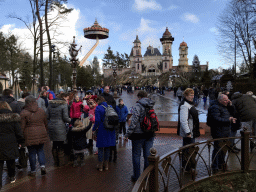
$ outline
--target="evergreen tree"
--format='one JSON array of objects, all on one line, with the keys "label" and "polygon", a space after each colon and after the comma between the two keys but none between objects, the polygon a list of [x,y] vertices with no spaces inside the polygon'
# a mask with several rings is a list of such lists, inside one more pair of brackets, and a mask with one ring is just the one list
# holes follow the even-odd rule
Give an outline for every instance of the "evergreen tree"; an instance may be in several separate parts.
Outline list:
[{"label": "evergreen tree", "polygon": [[103,66],[106,68],[111,68],[114,63],[115,63],[116,57],[113,52],[113,49],[112,51],[110,45],[107,50],[107,52],[108,53],[104,54],[103,62]]}]

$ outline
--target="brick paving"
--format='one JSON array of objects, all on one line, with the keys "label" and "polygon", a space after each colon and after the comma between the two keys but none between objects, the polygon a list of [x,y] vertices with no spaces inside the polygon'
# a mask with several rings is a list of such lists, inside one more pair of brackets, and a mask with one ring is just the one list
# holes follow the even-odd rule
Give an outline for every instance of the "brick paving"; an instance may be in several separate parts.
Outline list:
[{"label": "brick paving", "polygon": [[[119,140],[118,149],[118,157],[116,163],[111,162],[109,166],[109,170],[107,171],[100,172],[96,170],[97,159],[97,155],[90,155],[86,152],[85,165],[82,167],[73,168],[71,164],[65,166],[60,168],[53,168],[53,161],[51,153],[51,145],[49,140],[45,146],[45,152],[47,161],[46,166],[47,173],[45,176],[41,176],[39,166],[38,169],[36,178],[32,178],[27,175],[30,168],[16,171],[17,182],[11,185],[5,170],[3,176],[3,191],[14,192],[21,192],[26,191],[30,192],[37,191],[63,191],[61,192],[70,191],[115,192],[113,191],[122,192],[130,192],[135,184],[131,182],[130,178],[132,174],[132,162],[131,141]],[[182,146],[182,138],[176,135],[164,134],[157,134],[154,142],[154,146],[157,151],[157,155],[161,156],[172,150],[177,149]],[[204,165],[202,160],[200,159],[197,166],[198,174],[197,178],[203,177],[207,175],[206,168]],[[233,169],[239,169],[239,163],[234,154],[230,154],[228,166]],[[170,191],[174,191],[178,187],[177,180],[174,176],[173,172],[171,172],[170,183]],[[123,98],[127,99],[124,103],[135,103],[136,99],[135,94],[128,96],[124,93]],[[211,139],[207,134],[196,139],[196,142]],[[208,159],[208,153],[206,147],[202,153],[202,155],[207,162]],[[252,164],[250,168],[255,167],[256,155],[253,158]],[[143,165],[143,160],[141,157],[141,165]],[[203,146],[199,146],[201,151]],[[97,151],[96,147],[94,147],[94,151]],[[238,143],[238,147],[240,147],[240,143]],[[178,160],[177,163],[175,167],[178,166]],[[172,99],[170,95],[168,98]],[[240,157],[240,152],[238,156]]]}]

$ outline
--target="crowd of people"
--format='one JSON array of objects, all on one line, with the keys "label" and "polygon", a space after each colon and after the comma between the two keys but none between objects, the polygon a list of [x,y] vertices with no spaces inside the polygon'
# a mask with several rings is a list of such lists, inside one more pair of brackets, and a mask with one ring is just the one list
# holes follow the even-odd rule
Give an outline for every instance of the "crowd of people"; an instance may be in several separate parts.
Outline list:
[{"label": "crowd of people", "polygon": [[[123,138],[126,142],[129,138],[132,143],[132,154],[133,174],[130,179],[135,182],[140,176],[140,164],[141,152],[143,149],[144,165],[144,170],[149,166],[148,157],[150,154],[150,149],[153,145],[155,136],[155,132],[144,132],[141,127],[141,123],[146,113],[146,109],[153,109],[155,103],[148,96],[147,91],[141,90],[137,93],[138,100],[133,108],[131,122],[127,130],[126,123],[128,114],[128,110],[124,103],[123,99],[119,99],[117,104],[112,94],[110,94],[110,87],[106,86],[95,95],[92,90],[85,90],[85,97],[81,97],[75,92],[64,93],[64,90],[60,90],[57,96],[48,86],[44,86],[41,90],[38,99],[28,93],[23,93],[21,98],[17,101],[14,99],[12,90],[6,88],[0,98],[0,175],[2,176],[4,163],[6,161],[8,171],[8,175],[11,183],[15,182],[15,167],[23,168],[25,164],[16,165],[16,158],[22,158],[19,150],[27,149],[30,166],[30,171],[28,175],[32,177],[36,177],[37,165],[37,159],[41,170],[41,175],[46,175],[46,161],[44,151],[44,144],[50,140],[52,145],[52,154],[54,162],[54,166],[59,167],[66,164],[67,160],[72,162],[74,167],[85,165],[84,158],[85,151],[89,151],[90,156],[94,154],[98,155],[97,169],[101,172],[109,169],[108,163],[112,161],[117,162],[117,146],[118,140]],[[177,132],[183,139],[183,146],[193,143],[195,143],[195,138],[200,137],[198,111],[196,107],[198,103],[200,89],[203,94],[205,104],[209,97],[209,105],[207,117],[207,125],[211,127],[211,135],[213,139],[228,137],[235,137],[238,130],[242,128],[248,128],[252,135],[255,135],[256,117],[256,99],[252,92],[247,92],[247,94],[236,92],[232,94],[228,91],[222,91],[196,87],[192,88],[188,88],[184,90],[180,87],[174,89],[174,96],[178,97],[180,102],[178,109],[178,125]],[[225,155],[220,148],[220,141],[214,141],[214,149],[212,153],[212,169],[214,173],[226,168],[225,163]],[[119,123],[111,130],[107,129],[105,122],[107,106],[111,106],[117,114]],[[184,149],[182,159],[182,166],[185,171],[189,172],[194,168],[192,163],[189,164],[184,156],[188,151]],[[230,152],[237,153],[241,150],[236,147],[235,139],[230,139]],[[255,143],[251,141],[251,150],[255,147]],[[93,144],[96,144],[97,151],[93,151]],[[164,94],[164,89],[162,89],[160,94]],[[2,177],[0,182],[2,187]],[[118,91],[122,92],[122,88]]]}]

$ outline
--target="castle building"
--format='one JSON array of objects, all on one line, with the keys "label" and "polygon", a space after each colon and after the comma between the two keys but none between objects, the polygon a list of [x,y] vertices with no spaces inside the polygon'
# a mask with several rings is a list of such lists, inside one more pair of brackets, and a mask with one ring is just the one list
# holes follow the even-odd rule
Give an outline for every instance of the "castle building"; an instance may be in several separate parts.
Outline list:
[{"label": "castle building", "polygon": [[[136,39],[133,42],[133,46],[129,57],[130,61],[130,68],[123,69],[119,69],[117,72],[118,75],[130,70],[132,73],[139,74],[143,76],[158,76],[162,74],[170,71],[175,72],[199,72],[199,70],[202,72],[207,70],[209,62],[205,65],[200,65],[200,63],[197,55],[195,55],[192,65],[189,65],[188,60],[188,47],[186,42],[180,43],[179,50],[179,55],[178,66],[173,66],[172,46],[174,39],[168,29],[167,27],[160,41],[162,45],[162,55],[158,48],[154,48],[153,46],[149,45],[146,50],[143,57],[141,51],[141,42],[139,39],[138,35],[136,35]],[[105,78],[113,74],[113,69],[104,69],[103,72]]]}]

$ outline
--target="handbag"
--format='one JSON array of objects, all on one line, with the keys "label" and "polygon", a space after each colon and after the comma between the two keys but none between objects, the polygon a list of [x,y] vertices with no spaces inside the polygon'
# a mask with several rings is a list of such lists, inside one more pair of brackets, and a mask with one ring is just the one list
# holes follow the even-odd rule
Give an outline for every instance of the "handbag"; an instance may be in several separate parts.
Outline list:
[{"label": "handbag", "polygon": [[26,147],[20,147],[19,150],[19,164],[21,167],[22,168],[26,168],[27,166],[28,155]]}]

